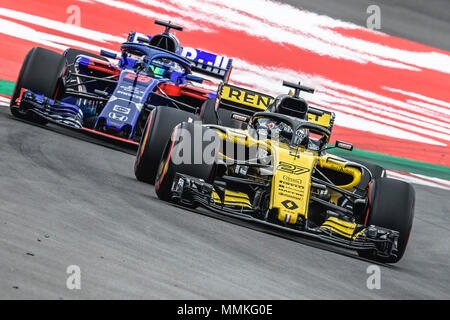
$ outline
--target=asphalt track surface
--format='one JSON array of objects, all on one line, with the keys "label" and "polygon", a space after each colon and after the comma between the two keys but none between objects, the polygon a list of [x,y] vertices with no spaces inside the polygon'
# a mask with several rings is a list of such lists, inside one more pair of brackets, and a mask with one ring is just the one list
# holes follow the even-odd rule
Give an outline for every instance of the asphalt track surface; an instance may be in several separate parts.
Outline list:
[{"label": "asphalt track surface", "polygon": [[450,51],[450,2],[447,0],[285,0],[277,2],[282,2],[320,14],[324,14],[337,19],[354,23],[361,26],[366,27],[367,19],[370,15],[366,11],[370,5],[375,5],[379,6],[381,15],[381,32],[402,38],[425,44],[448,51]]},{"label": "asphalt track surface", "polygon": [[[136,181],[133,172],[134,155],[93,143],[87,138],[51,126],[44,128],[12,119],[6,106],[0,108],[0,299],[103,299],[182,299],[187,298],[246,299],[403,299],[450,298],[450,204],[448,191],[416,185],[416,214],[410,243],[403,259],[396,266],[381,265],[381,290],[369,290],[366,285],[367,267],[373,263],[358,258],[353,252],[335,249],[302,238],[285,239],[243,222],[220,218],[213,214],[197,213],[169,205],[157,199],[153,187]],[[81,269],[81,290],[67,290],[68,265],[78,265]],[[319,7],[320,1],[307,1]],[[326,10],[333,9],[327,0]],[[338,10],[334,17],[340,18]]]},{"label": "asphalt track surface", "polygon": [[[172,206],[157,199],[153,187],[135,180],[133,171],[134,155],[85,141],[90,139],[71,133],[67,135],[56,126],[40,127],[13,119],[7,107],[0,107],[0,272],[0,298],[47,298],[51,299],[84,298],[218,298],[256,299],[389,298],[450,298],[450,276],[448,267],[450,260],[450,204],[447,191],[415,185],[417,195],[416,216],[411,239],[406,255],[396,266],[381,266],[381,290],[367,290],[367,268],[371,263],[358,258],[352,252],[334,249],[302,238],[291,240],[267,233],[257,227],[236,221],[223,221],[216,216],[197,213]],[[81,269],[81,290],[67,290],[66,285],[68,265],[78,265]]]}]

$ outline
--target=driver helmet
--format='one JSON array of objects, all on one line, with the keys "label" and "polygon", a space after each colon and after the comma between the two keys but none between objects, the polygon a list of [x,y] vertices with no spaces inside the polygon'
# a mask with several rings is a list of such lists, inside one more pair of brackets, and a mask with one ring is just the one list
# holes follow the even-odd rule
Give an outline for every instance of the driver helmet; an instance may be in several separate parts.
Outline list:
[{"label": "driver helmet", "polygon": [[292,138],[292,130],[290,126],[282,121],[278,121],[274,119],[260,119],[255,123],[255,128],[259,136],[260,135],[267,136],[268,138],[276,140],[280,142],[290,143]]},{"label": "driver helmet", "polygon": [[163,68],[158,67],[153,65],[149,65],[148,69],[150,70],[153,75],[159,76],[163,77],[167,72],[167,70]]},{"label": "driver helmet", "polygon": [[[178,63],[172,60],[163,58],[158,58],[152,61],[154,61],[159,62],[154,64],[153,64],[152,62],[149,66],[150,71],[155,75],[169,77],[173,74],[172,73],[176,72],[181,74],[184,73],[184,68]],[[156,65],[155,64],[159,64],[164,67],[160,67]]]},{"label": "driver helmet", "polygon": [[301,145],[304,146],[308,146],[309,138],[309,130],[305,128],[300,128],[296,130],[293,141],[293,144],[297,146]]}]

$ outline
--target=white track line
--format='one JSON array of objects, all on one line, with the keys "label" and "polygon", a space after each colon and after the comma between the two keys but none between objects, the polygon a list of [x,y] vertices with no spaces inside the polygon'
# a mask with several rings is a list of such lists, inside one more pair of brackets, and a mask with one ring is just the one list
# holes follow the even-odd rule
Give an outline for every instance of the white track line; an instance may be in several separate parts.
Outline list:
[{"label": "white track line", "polygon": [[386,170],[387,177],[404,181],[410,183],[428,186],[431,187],[438,188],[446,190],[450,190],[450,181],[442,179],[436,178],[415,174],[409,174],[390,170]]}]

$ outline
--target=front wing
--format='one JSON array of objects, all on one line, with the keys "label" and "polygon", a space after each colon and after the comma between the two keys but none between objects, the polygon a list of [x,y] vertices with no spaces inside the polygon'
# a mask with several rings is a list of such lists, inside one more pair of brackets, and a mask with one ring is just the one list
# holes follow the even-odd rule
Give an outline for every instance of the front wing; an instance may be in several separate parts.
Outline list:
[{"label": "front wing", "polygon": [[342,237],[337,234],[321,228],[310,228],[300,229],[274,223],[261,219],[261,213],[257,209],[249,208],[246,206],[227,205],[225,201],[218,203],[215,198],[214,186],[194,177],[181,174],[176,174],[172,187],[172,199],[175,203],[188,206],[199,205],[216,213],[226,216],[236,218],[264,225],[273,228],[279,229],[290,234],[305,236],[319,240],[323,242],[344,248],[359,251],[370,251],[374,252],[381,257],[389,257],[396,256],[399,233],[396,231],[370,225],[362,231],[358,237],[348,238]]},{"label": "front wing", "polygon": [[42,95],[34,93],[28,90],[23,89],[18,100],[19,105],[23,107],[27,112],[33,112],[43,118],[51,122],[68,128],[77,130],[95,137],[111,140],[131,145],[136,148],[139,144],[139,142],[112,135],[85,127],[83,125],[83,112],[75,105],[57,101],[46,97]]}]

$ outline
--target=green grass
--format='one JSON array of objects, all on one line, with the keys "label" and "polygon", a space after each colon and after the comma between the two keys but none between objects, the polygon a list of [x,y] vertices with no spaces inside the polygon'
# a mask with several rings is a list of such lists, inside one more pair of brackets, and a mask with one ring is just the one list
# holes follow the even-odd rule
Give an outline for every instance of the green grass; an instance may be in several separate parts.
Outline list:
[{"label": "green grass", "polygon": [[348,157],[377,164],[387,169],[402,171],[450,180],[450,167],[422,162],[414,160],[392,156],[373,152],[356,149],[352,151],[348,151],[340,149],[332,149],[328,152],[344,158]]},{"label": "green grass", "polygon": [[14,88],[15,83],[11,81],[0,80],[0,94],[5,95],[12,95]]}]

